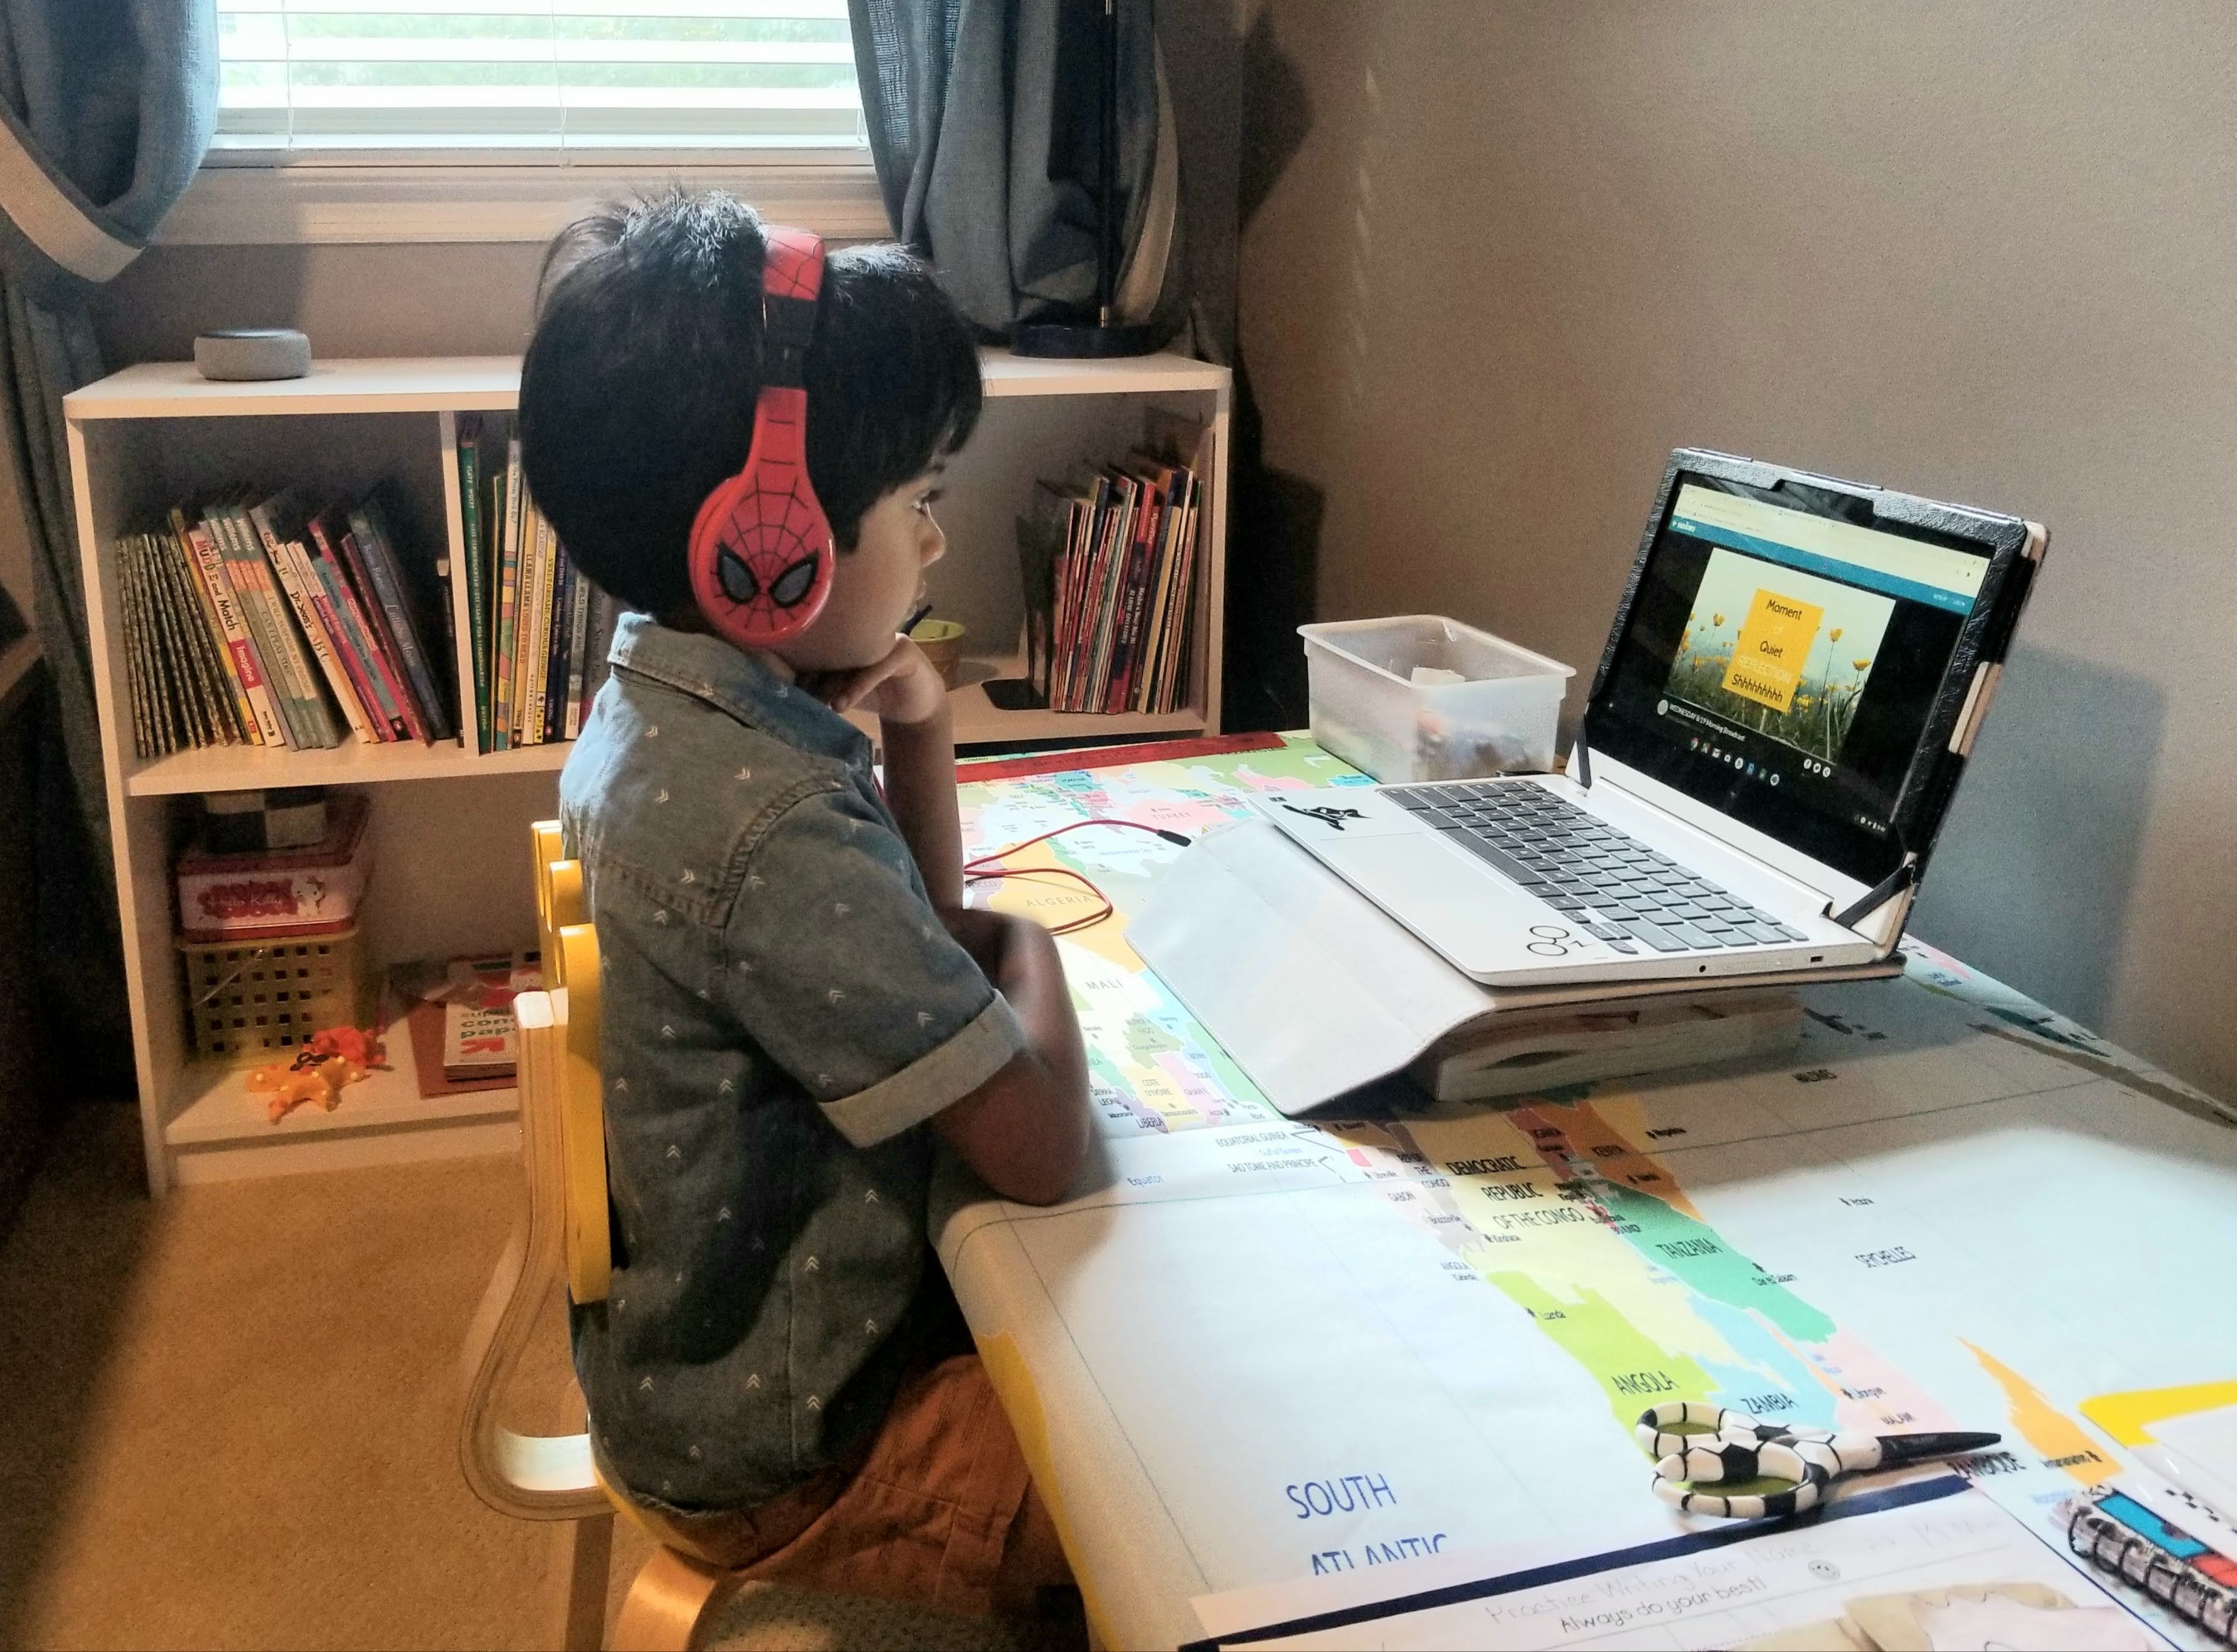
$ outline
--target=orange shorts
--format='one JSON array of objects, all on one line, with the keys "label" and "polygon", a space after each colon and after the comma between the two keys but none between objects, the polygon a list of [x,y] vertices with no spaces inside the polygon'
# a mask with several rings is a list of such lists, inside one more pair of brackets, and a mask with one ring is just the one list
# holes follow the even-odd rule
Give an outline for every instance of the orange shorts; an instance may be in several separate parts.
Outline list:
[{"label": "orange shorts", "polygon": [[1048,1511],[1033,1491],[1021,1451],[978,1355],[944,1359],[906,1378],[859,1469],[829,1470],[753,1509],[686,1514],[631,1504],[629,1513],[666,1545],[745,1577],[835,1592],[902,1599],[967,1615],[1025,1609],[1038,1587],[1072,1583]]}]

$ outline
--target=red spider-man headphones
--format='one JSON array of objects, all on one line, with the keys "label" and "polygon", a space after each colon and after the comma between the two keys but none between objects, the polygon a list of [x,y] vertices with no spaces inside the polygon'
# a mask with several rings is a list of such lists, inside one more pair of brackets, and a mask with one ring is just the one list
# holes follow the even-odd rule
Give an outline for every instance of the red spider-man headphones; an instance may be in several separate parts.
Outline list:
[{"label": "red spider-man headphones", "polygon": [[829,596],[835,551],[832,527],[809,482],[805,448],[807,414],[804,365],[812,338],[824,266],[823,242],[805,230],[769,227],[762,272],[764,367],[749,452],[742,470],[719,484],[701,504],[687,550],[691,588],[703,615],[720,635],[742,648],[766,648],[796,636],[816,619]]}]

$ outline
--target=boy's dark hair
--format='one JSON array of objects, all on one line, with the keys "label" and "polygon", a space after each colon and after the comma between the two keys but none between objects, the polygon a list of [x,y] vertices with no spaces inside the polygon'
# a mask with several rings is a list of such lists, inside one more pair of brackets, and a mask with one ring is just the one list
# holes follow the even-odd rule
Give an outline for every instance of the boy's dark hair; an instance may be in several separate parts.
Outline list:
[{"label": "boy's dark hair", "polygon": [[[763,361],[761,278],[765,241],[759,214],[726,194],[670,192],[577,220],[557,237],[544,260],[536,327],[523,367],[518,421],[527,486],[580,571],[622,602],[661,615],[691,606],[685,550],[703,497],[744,464]],[[868,507],[961,445],[978,421],[982,392],[973,333],[927,267],[902,247],[883,244],[834,251],[828,258],[813,344],[806,361],[808,473],[841,550],[851,550]]]}]

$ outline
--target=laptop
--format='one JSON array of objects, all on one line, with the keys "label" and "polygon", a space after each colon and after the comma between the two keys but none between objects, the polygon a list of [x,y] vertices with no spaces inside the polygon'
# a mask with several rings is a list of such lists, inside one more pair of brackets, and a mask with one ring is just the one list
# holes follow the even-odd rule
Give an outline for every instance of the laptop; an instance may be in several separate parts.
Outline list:
[{"label": "laptop", "polygon": [[2002,663],[2048,539],[2037,523],[1708,451],[1680,449],[1672,456],[1598,668],[1565,774],[1270,793],[1253,800],[1264,818],[1464,973],[1485,985],[1543,986],[1596,980],[1766,974],[1872,962],[1892,952],[2001,673]]}]

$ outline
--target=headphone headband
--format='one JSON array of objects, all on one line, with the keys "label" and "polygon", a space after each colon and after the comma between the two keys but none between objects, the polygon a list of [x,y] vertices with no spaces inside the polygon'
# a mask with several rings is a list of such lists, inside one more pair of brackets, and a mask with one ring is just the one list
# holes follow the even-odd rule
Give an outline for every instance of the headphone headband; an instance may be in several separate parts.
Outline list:
[{"label": "headphone headband", "polygon": [[769,226],[762,263],[763,371],[748,456],[741,470],[710,492],[696,514],[687,552],[690,584],[703,614],[718,634],[742,648],[766,648],[799,635],[818,617],[828,596],[835,556],[832,529],[808,477],[805,450],[807,415],[805,360],[812,341],[824,266],[822,240],[807,231]]}]

